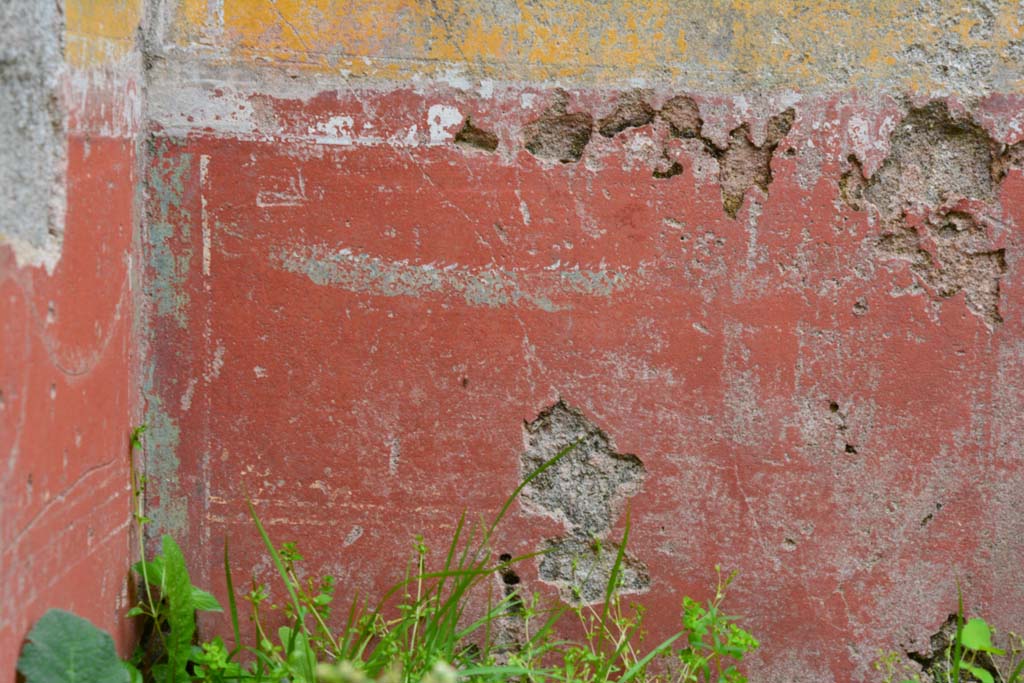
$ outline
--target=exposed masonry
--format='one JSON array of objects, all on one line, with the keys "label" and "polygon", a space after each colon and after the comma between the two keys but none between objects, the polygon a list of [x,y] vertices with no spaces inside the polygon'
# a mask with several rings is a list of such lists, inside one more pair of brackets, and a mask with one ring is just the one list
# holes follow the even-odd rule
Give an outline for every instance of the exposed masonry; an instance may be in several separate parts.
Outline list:
[{"label": "exposed masonry", "polygon": [[784,112],[770,118],[767,125],[765,142],[759,147],[752,142],[749,127],[745,123],[730,132],[728,144],[723,148],[719,148],[705,138],[700,138],[719,161],[719,179],[721,187],[723,207],[730,217],[736,218],[746,192],[755,185],[767,194],[772,178],[770,163],[776,148],[789,131],[795,118],[795,110],[789,109]]},{"label": "exposed masonry", "polygon": [[[772,180],[771,161],[777,146],[789,131],[795,118],[795,111],[791,108],[769,119],[764,143],[758,146],[753,142],[749,125],[745,123],[732,130],[725,146],[720,146],[702,134],[703,123],[697,104],[687,96],[676,96],[666,101],[660,110],[653,109],[642,91],[634,90],[622,94],[611,113],[595,122],[598,132],[604,137],[610,138],[627,129],[651,124],[660,119],[668,124],[672,136],[699,140],[705,153],[715,158],[718,163],[723,208],[731,218],[736,218],[747,191],[756,186],[766,193]],[[567,163],[578,162],[591,138],[595,124],[589,112],[567,112],[568,95],[559,89],[554,104],[537,119],[527,124],[524,131],[524,144],[527,150],[540,158]],[[668,156],[667,144],[663,144],[662,158],[664,162],[652,171],[653,178],[669,179],[683,171],[682,163]]]},{"label": "exposed masonry", "polygon": [[649,124],[654,120],[656,112],[645,100],[642,94],[638,91],[632,91],[622,95],[612,113],[598,121],[598,130],[602,136],[610,138],[627,128],[643,126]]},{"label": "exposed masonry", "polygon": [[[594,540],[588,541],[574,536],[561,539],[546,541],[542,549],[545,553],[540,560],[539,575],[542,580],[560,586],[561,597],[568,602],[588,604],[602,602],[605,598],[608,580],[619,551],[619,545],[612,543],[601,543]],[[650,585],[650,577],[646,567],[640,560],[627,553],[624,557],[619,569],[619,591],[626,593],[644,592]]]},{"label": "exposed masonry", "polygon": [[[636,456],[616,452],[608,437],[579,411],[560,400],[524,426],[525,450],[521,457],[521,472],[524,477],[573,443],[578,443],[573,450],[530,482],[521,492],[521,503],[528,512],[553,517],[565,524],[566,536],[545,540],[539,570],[541,579],[558,587],[561,598],[569,603],[593,603],[602,599],[618,549],[608,538],[625,500],[638,492],[645,475],[645,467]],[[634,556],[626,554],[623,566],[621,589],[627,592],[644,591],[651,583],[645,564]]]},{"label": "exposed masonry", "polygon": [[991,329],[1003,321],[999,309],[1000,279],[1007,271],[1004,249],[992,247],[984,216],[966,206],[990,206],[996,201],[998,187],[1010,167],[1020,164],[1024,149],[1019,143],[1008,148],[995,143],[985,130],[967,117],[954,115],[943,102],[932,102],[918,108],[912,108],[891,136],[891,151],[875,174],[865,179],[860,162],[852,154],[847,160],[849,168],[839,180],[840,196],[854,210],[875,209],[881,228],[881,236],[875,241],[875,250],[882,258],[906,260],[912,273],[937,299],[949,298],[963,291],[967,308]]}]

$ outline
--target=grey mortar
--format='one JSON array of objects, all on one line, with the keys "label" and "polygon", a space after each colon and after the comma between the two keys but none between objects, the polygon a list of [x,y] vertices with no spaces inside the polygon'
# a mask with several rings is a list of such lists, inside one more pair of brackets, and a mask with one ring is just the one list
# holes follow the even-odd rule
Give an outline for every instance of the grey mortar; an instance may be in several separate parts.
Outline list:
[{"label": "grey mortar", "polygon": [[44,265],[51,271],[59,258],[64,234],[64,180],[66,161],[66,115],[59,95],[63,64],[64,19],[61,3],[51,0],[7,0],[0,4],[0,138],[5,142],[0,148],[0,243],[11,244],[20,265]]}]

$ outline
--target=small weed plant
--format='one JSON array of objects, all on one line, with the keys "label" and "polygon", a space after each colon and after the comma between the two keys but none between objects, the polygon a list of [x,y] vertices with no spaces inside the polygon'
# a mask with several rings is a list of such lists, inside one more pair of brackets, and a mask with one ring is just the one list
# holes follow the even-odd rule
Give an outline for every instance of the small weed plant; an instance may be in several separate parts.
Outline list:
[{"label": "small weed plant", "polygon": [[[52,609],[33,627],[17,667],[28,683],[111,681],[117,683],[255,682],[324,683],[454,683],[458,682],[575,683],[742,683],[747,680],[739,668],[745,655],[759,646],[757,640],[721,609],[734,573],[720,575],[713,598],[704,603],[683,598],[680,630],[647,648],[644,607],[624,601],[621,592],[629,518],[600,605],[544,604],[537,595],[525,596],[512,592],[497,600],[479,600],[511,566],[534,556],[494,558],[489,545],[494,532],[523,488],[533,479],[577,447],[574,442],[526,477],[490,523],[470,524],[461,516],[439,567],[427,567],[428,550],[418,537],[406,576],[371,607],[354,600],[343,614],[335,614],[336,584],[332,576],[303,578],[303,557],[294,543],[274,544],[250,502],[249,512],[287,597],[280,605],[270,603],[271,587],[257,582],[240,599],[247,604],[255,642],[243,642],[239,604],[225,542],[224,565],[233,647],[219,637],[197,643],[195,613],[225,611],[211,594],[192,584],[181,549],[171,536],[162,537],[161,552],[132,567],[140,582],[140,600],[127,614],[144,621],[143,643],[128,661],[119,661],[110,636],[74,614]],[[148,521],[140,505],[146,481],[140,476],[134,483],[140,555],[144,557],[141,529]],[[564,639],[562,626],[577,622],[581,638]],[[142,428],[132,433],[132,452],[141,444]]]},{"label": "small weed plant", "polygon": [[958,587],[958,608],[955,617],[955,629],[931,662],[921,671],[914,668],[903,654],[895,652],[885,653],[875,661],[874,668],[881,673],[883,683],[960,683],[964,681],[977,681],[981,683],[1024,683],[1024,638],[1013,632],[1006,633],[1007,648],[1001,648],[994,646],[995,630],[983,617],[973,617],[965,620],[963,598]]}]

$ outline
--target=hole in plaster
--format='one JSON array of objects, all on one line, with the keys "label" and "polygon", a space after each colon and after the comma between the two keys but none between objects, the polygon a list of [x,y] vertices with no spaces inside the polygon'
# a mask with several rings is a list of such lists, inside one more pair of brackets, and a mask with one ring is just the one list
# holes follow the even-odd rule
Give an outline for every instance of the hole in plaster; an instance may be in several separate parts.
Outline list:
[{"label": "hole in plaster", "polygon": [[668,168],[663,170],[656,168],[652,173],[652,177],[659,179],[667,179],[683,173],[683,166],[678,161],[674,161]]},{"label": "hole in plaster", "polygon": [[530,153],[539,158],[567,163],[577,162],[582,158],[582,154],[592,135],[594,123],[591,114],[584,112],[567,113],[568,95],[563,91],[557,90],[555,102],[537,119],[524,126],[524,146]]},{"label": "hole in plaster", "polygon": [[[521,502],[527,512],[554,518],[564,525],[566,532],[563,538],[548,539],[543,546],[544,554],[540,561],[539,572],[541,579],[556,586],[563,600],[573,603],[590,603],[602,599],[618,549],[607,539],[626,499],[638,492],[647,471],[637,456],[616,452],[608,436],[576,409],[560,400],[524,426],[525,451],[521,454],[521,471],[523,476],[535,470],[571,444],[578,444],[557,462],[535,477],[522,489]],[[650,580],[645,564],[627,552],[624,557],[622,589],[627,592],[641,591],[649,586]]]},{"label": "hole in plaster", "polygon": [[669,123],[672,134],[677,137],[694,138],[699,136],[703,125],[698,106],[694,100],[687,96],[681,95],[673,97],[665,102],[658,114],[664,120]]},{"label": "hole in plaster", "polygon": [[610,138],[627,128],[644,126],[652,122],[655,117],[655,111],[646,101],[641,91],[635,90],[621,95],[614,110],[607,116],[598,121],[598,130],[602,136]]},{"label": "hole in plaster", "polygon": [[497,135],[492,132],[481,129],[472,124],[470,117],[467,116],[464,125],[456,134],[454,138],[455,143],[462,146],[481,150],[489,152],[493,152],[497,149],[499,142]]}]

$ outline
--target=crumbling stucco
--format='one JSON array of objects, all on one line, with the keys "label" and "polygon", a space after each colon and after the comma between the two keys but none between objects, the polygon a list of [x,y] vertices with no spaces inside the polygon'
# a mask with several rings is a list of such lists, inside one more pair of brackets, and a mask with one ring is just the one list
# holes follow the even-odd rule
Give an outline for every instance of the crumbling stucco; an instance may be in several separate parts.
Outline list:
[{"label": "crumbling stucco", "polygon": [[[963,291],[967,308],[991,327],[1003,321],[999,311],[1000,278],[1006,273],[1007,268],[1004,249],[992,249],[985,231],[971,215],[953,211],[930,217],[920,229],[899,225],[895,225],[878,239],[877,250],[885,257],[901,259],[909,263],[911,271],[939,298],[949,298]],[[931,247],[931,252],[925,248],[926,243]]]},{"label": "crumbling stucco", "polygon": [[3,143],[0,147],[0,245],[9,243],[21,265],[45,266],[51,272],[59,259],[64,234],[64,175],[66,160],[65,115],[60,96],[60,82],[63,60],[63,14],[61,3],[36,0],[8,0],[0,5],[0,139]]},{"label": "crumbling stucco", "polygon": [[462,128],[455,134],[454,141],[458,145],[490,152],[496,151],[499,143],[498,137],[495,133],[480,128],[474,125],[469,117],[467,117]]},{"label": "crumbling stucco", "polygon": [[592,135],[593,129],[593,118],[590,113],[578,111],[574,112],[567,112],[568,97],[563,91],[557,91],[554,103],[537,119],[527,124],[524,129],[524,147],[538,158],[565,163],[577,162],[582,158],[583,152]]},{"label": "crumbling stucco", "polygon": [[644,94],[640,91],[630,91],[622,94],[612,112],[607,116],[598,121],[598,129],[603,137],[613,137],[618,133],[630,127],[637,127],[649,124],[654,120],[655,110],[645,100]]},{"label": "crumbling stucco", "polygon": [[669,123],[673,135],[680,137],[691,138],[699,136],[703,125],[698,106],[692,98],[682,95],[673,97],[666,101],[659,112],[659,116]]},{"label": "crumbling stucco", "polygon": [[[590,604],[601,602],[605,599],[610,576],[618,556],[619,546],[613,543],[602,543],[596,539],[588,541],[579,537],[572,536],[565,538],[545,541],[539,565],[539,578],[559,587],[561,597],[568,602]],[[650,576],[646,566],[627,551],[622,558],[618,571],[617,589],[621,593],[641,593],[650,586]]]},{"label": "crumbling stucco", "polygon": [[[654,109],[639,89],[622,93],[610,114],[597,121],[597,129],[603,137],[612,138],[626,129],[650,124],[659,118],[667,123],[672,136],[684,138],[697,138],[702,144],[695,152],[717,159],[723,208],[730,218],[736,218],[748,191],[756,186],[766,193],[772,180],[771,163],[775,150],[793,125],[796,111],[791,108],[768,119],[764,143],[754,144],[749,124],[743,123],[730,131],[726,144],[720,145],[702,134],[703,121],[697,104],[689,96],[681,95],[669,98],[660,110]],[[555,101],[542,116],[526,125],[524,140],[526,149],[538,157],[568,163],[580,161],[594,129],[593,117],[587,112],[566,113],[568,95],[562,91],[557,91]],[[667,141],[663,139],[661,155],[651,174],[658,179],[672,178],[683,171],[682,163],[670,156]]]},{"label": "crumbling stucco", "polygon": [[761,145],[755,145],[751,138],[750,130],[748,124],[743,124],[730,132],[728,146],[718,147],[708,141],[706,142],[718,159],[720,168],[719,175],[723,207],[729,217],[736,218],[746,192],[756,186],[766,193],[772,180],[771,161],[776,148],[790,129],[795,118],[795,110],[789,109],[784,112],[770,118],[767,125],[765,142]]},{"label": "crumbling stucco", "polygon": [[877,208],[884,221],[897,219],[905,210],[920,213],[961,198],[991,200],[997,183],[993,179],[993,143],[987,133],[967,116],[954,116],[943,102],[936,101],[919,108],[912,108],[891,136],[891,150],[879,170],[873,175],[864,191],[865,198]]},{"label": "crumbling stucco", "polygon": [[[577,444],[557,462],[534,478],[521,492],[521,502],[528,512],[552,517],[564,523],[566,536],[545,541],[540,566],[540,578],[558,587],[562,599],[574,603],[590,603],[602,600],[618,550],[608,537],[626,499],[638,492],[645,475],[645,467],[636,456],[616,452],[608,437],[579,411],[560,400],[524,426],[525,449],[520,459],[523,478],[569,446]],[[626,592],[642,591],[649,586],[650,580],[645,564],[626,552],[619,587]]]},{"label": "crumbling stucco", "polygon": [[937,300],[952,297],[963,291],[967,308],[991,329],[1003,321],[1000,311],[1000,280],[1007,270],[1004,248],[994,248],[980,211],[968,207],[992,205],[1007,170],[1018,162],[1016,145],[1003,149],[968,114],[954,114],[945,102],[933,101],[923,106],[911,108],[891,136],[889,154],[875,174],[865,180],[860,162],[852,155],[848,158],[849,168],[840,178],[840,195],[850,207],[861,211],[873,206],[882,233],[875,243],[877,253],[883,258],[905,260],[914,274]]}]

